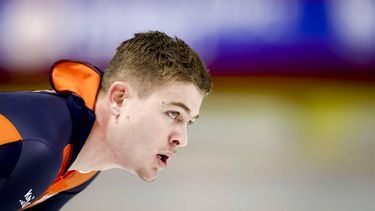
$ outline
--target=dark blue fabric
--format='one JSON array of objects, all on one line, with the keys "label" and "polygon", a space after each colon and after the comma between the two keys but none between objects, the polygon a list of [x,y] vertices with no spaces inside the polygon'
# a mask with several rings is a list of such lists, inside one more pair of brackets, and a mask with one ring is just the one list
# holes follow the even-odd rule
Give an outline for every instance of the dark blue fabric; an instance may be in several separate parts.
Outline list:
[{"label": "dark blue fabric", "polygon": [[68,107],[66,105],[66,96],[48,93],[24,92],[2,92],[0,95],[0,113],[10,120],[17,129],[23,138],[24,139],[36,139],[41,141],[55,149],[59,156],[62,156],[63,149],[70,140],[72,131],[72,127],[70,115]]},{"label": "dark blue fabric", "polygon": [[[6,179],[0,191],[0,210],[17,210],[21,208],[21,201],[27,201],[25,194],[30,193],[30,202],[40,196],[46,190],[56,177],[61,164],[61,159],[58,158],[55,151],[47,145],[37,140],[24,140],[26,141],[20,142],[22,145],[17,163],[12,170]],[[0,152],[0,154],[4,152]]]},{"label": "dark blue fabric", "polygon": [[[1,165],[0,172],[0,178],[8,178],[11,172],[12,172],[16,165],[20,156],[22,148],[22,144],[21,140],[16,142],[12,142],[7,144],[1,145],[0,146],[0,167]],[[1,186],[0,184],[0,188],[1,190]]]}]

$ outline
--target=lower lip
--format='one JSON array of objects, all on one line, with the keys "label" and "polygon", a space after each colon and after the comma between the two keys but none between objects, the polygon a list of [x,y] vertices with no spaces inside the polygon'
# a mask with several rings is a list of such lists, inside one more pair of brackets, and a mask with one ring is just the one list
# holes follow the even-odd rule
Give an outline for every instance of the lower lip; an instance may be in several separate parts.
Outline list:
[{"label": "lower lip", "polygon": [[158,163],[161,168],[166,168],[167,167],[167,163],[163,162],[158,156],[156,156]]}]

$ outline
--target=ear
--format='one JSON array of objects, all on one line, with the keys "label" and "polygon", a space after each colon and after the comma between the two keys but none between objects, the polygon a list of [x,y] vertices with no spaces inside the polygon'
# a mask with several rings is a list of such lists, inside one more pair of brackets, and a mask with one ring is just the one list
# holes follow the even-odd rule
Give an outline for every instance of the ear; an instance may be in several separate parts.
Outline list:
[{"label": "ear", "polygon": [[111,114],[115,115],[117,117],[119,116],[123,108],[125,102],[131,95],[131,88],[129,84],[125,82],[117,81],[113,83],[112,84],[109,89],[107,95],[107,100]]}]

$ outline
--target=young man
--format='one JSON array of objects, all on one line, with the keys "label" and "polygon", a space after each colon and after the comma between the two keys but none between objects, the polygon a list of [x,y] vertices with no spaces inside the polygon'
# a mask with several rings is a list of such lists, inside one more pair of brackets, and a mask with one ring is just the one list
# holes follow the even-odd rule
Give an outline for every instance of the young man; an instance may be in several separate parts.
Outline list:
[{"label": "young man", "polygon": [[153,31],[139,34],[121,44],[112,60],[107,67],[103,76],[100,70],[84,62],[65,60],[56,63],[51,67],[50,82],[56,93],[46,92],[20,92],[0,93],[0,210],[15,210],[19,209],[36,210],[57,210],[76,194],[83,190],[97,175],[99,171],[115,168],[124,169],[137,175],[145,181],[152,181],[156,178],[158,170],[167,167],[168,161],[176,155],[177,148],[187,146],[187,126],[198,118],[200,106],[205,95],[209,93],[212,85],[207,70],[198,55],[186,44],[178,38],[172,38],[161,32]]}]

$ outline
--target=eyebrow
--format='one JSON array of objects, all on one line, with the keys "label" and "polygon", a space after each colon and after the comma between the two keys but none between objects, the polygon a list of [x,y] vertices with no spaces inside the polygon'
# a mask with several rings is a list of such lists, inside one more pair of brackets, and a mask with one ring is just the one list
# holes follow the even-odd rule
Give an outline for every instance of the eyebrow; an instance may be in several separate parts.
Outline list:
[{"label": "eyebrow", "polygon": [[[180,102],[170,102],[169,105],[171,105],[179,107],[183,109],[184,110],[189,114],[191,113],[191,111],[188,106],[187,107],[184,103]],[[198,119],[199,115],[197,115],[192,118],[194,119]]]}]

